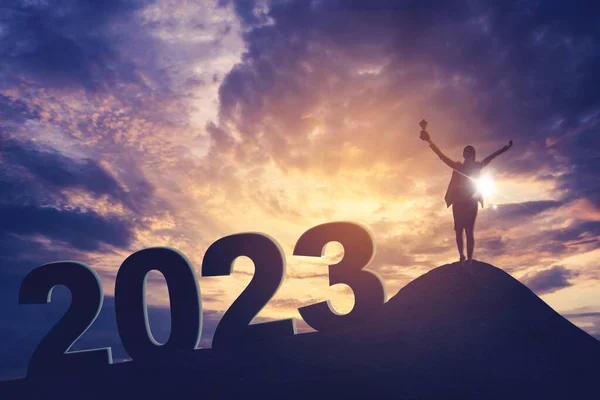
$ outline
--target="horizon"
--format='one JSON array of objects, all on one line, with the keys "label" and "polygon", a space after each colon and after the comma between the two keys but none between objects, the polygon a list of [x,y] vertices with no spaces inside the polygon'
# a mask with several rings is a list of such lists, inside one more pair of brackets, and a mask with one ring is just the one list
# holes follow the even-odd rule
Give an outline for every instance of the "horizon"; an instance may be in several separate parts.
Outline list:
[{"label": "horizon", "polygon": [[[307,229],[332,221],[354,221],[369,228],[377,251],[368,268],[383,277],[388,299],[408,283],[437,266],[457,261],[451,212],[443,198],[452,173],[419,138],[419,121],[426,118],[432,138],[451,159],[461,160],[464,146],[473,145],[480,160],[514,139],[514,147],[486,167],[486,200],[477,217],[475,259],[497,266],[524,283],[554,309],[594,337],[600,340],[600,180],[600,140],[598,135],[600,111],[600,24],[594,7],[577,1],[567,4],[433,2],[429,5],[381,0],[352,1],[137,0],[32,2],[11,0],[0,11],[0,253],[0,341],[6,361],[0,364],[0,381],[23,374],[32,351],[67,306],[69,291],[57,287],[50,304],[31,309],[17,304],[20,283],[28,272],[51,261],[76,260],[91,266],[102,280],[106,302],[99,318],[73,349],[113,346],[118,359],[123,353],[114,324],[114,292],[117,269],[130,254],[148,247],[167,246],[181,251],[192,263],[199,278],[205,319],[201,346],[207,348],[220,317],[252,279],[253,265],[246,256],[237,260],[231,276],[199,277],[203,256],[211,244],[222,237],[243,232],[262,232],[276,240],[285,254],[287,266],[284,284],[254,321],[296,317],[300,333],[310,331],[296,308],[330,299],[338,312],[347,313],[354,303],[350,288],[344,285],[329,286],[327,266],[342,260],[342,246],[330,242],[322,259],[293,256],[294,245]],[[146,292],[152,331],[159,340],[169,333],[168,293],[160,273],[150,272]]]}]

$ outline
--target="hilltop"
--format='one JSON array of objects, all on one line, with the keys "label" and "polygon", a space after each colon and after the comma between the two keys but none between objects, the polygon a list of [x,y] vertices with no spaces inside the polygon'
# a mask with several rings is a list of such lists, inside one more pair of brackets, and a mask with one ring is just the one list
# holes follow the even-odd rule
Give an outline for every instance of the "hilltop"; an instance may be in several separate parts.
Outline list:
[{"label": "hilltop", "polygon": [[600,342],[562,317],[520,282],[497,267],[476,261],[472,266],[464,267],[457,263],[440,266],[409,283],[387,302],[381,311],[355,326],[327,334],[309,333],[271,342],[263,342],[231,351],[200,350],[183,355],[176,354],[151,366],[128,362],[75,376],[13,381],[0,385],[0,398],[89,399],[164,399],[261,397],[266,398],[359,398],[432,399],[556,399],[597,397],[600,392],[595,381],[600,373]]}]

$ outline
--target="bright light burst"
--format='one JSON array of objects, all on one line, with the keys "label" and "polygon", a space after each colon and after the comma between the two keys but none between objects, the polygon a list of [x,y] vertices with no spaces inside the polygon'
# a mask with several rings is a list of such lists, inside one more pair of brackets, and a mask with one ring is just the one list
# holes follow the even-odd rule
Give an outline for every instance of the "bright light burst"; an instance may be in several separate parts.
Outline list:
[{"label": "bright light burst", "polygon": [[478,179],[476,183],[477,187],[477,191],[483,195],[485,197],[489,196],[490,195],[495,192],[496,188],[493,179],[488,175],[483,175]]}]

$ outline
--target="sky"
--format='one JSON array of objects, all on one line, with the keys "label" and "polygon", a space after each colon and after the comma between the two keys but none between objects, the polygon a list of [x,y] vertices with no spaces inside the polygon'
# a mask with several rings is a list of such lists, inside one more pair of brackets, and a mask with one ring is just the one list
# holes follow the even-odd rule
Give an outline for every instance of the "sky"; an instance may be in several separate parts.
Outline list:
[{"label": "sky", "polygon": [[[376,255],[367,268],[377,272],[385,282],[388,298],[410,281],[436,267],[457,260],[451,213],[443,199],[451,172],[419,137],[419,120],[427,118],[432,139],[453,159],[460,160],[464,145],[474,145],[480,160],[514,139],[514,147],[491,163],[486,172],[495,185],[477,219],[475,258],[497,266],[519,279],[562,315],[600,340],[600,132],[600,11],[593,1],[578,1],[226,0],[4,0],[0,9],[0,341],[0,380],[22,376],[37,344],[69,306],[69,290],[57,287],[48,306],[18,306],[19,285],[27,273],[44,263],[73,259],[91,266],[101,277],[105,298],[101,315],[73,349],[112,347],[117,361],[127,357],[118,339],[114,317],[114,283],[118,267],[131,254],[146,247],[169,246],[185,254],[199,275],[204,252],[217,239],[240,232],[262,232],[277,240],[287,261],[285,282],[255,321],[297,317],[300,333],[311,329],[301,321],[296,308],[330,299],[338,312],[348,312],[354,303],[350,288],[344,285],[329,286],[326,266],[342,259],[344,249],[337,243],[328,244],[323,258],[293,257],[294,243],[308,228],[331,221],[353,221],[368,227],[376,244]],[[201,347],[209,347],[217,321],[248,283],[253,273],[253,262],[241,256],[229,277],[198,277],[205,315]],[[170,325],[168,292],[160,273],[150,272],[146,294],[152,331],[158,340],[167,340]]]}]

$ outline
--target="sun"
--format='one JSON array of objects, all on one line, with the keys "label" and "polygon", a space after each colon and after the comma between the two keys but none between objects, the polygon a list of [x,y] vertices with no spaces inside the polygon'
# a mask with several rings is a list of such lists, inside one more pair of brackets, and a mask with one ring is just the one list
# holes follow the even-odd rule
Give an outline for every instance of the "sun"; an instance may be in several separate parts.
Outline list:
[{"label": "sun", "polygon": [[486,197],[490,195],[495,192],[495,185],[493,179],[488,175],[483,175],[476,182],[478,194],[479,193]]}]

